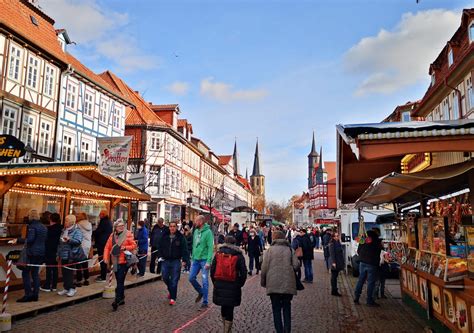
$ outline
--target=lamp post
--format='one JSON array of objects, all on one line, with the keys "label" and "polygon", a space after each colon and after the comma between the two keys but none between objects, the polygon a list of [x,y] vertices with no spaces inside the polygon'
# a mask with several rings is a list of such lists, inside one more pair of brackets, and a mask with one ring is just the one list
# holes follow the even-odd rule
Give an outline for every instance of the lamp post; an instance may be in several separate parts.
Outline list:
[{"label": "lamp post", "polygon": [[191,206],[192,202],[192,196],[193,192],[190,188],[187,192],[188,196],[187,198],[188,212],[188,221],[189,221],[191,216],[190,215],[191,212],[190,211]]},{"label": "lamp post", "polygon": [[28,143],[25,148],[25,154],[23,158],[23,160],[25,163],[29,163],[32,162],[33,158],[32,159],[32,154],[36,152],[30,145],[29,143]]}]

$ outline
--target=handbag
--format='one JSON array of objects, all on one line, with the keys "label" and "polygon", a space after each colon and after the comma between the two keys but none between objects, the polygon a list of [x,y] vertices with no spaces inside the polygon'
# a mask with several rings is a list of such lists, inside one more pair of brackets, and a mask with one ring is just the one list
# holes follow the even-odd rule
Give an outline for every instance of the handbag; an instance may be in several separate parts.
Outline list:
[{"label": "handbag", "polygon": [[299,258],[303,257],[303,251],[302,247],[298,247],[295,251],[295,256],[296,254],[297,258]]},{"label": "handbag", "polygon": [[[304,290],[305,288],[301,281],[299,277],[298,278],[297,270],[294,269],[292,263],[292,258],[293,252],[290,247],[290,264],[292,267],[294,272],[296,284],[296,290],[299,291]],[[296,252],[295,250],[295,254],[296,256]],[[300,249],[302,248],[297,248]]]},{"label": "handbag", "polygon": [[87,257],[85,254],[81,245],[79,245],[74,248],[72,248],[69,257],[69,261],[73,263],[75,263],[83,261],[87,259]]},{"label": "handbag", "polygon": [[130,267],[137,264],[139,261],[137,255],[129,251],[124,251],[125,256],[126,260],[126,263],[127,267]]}]

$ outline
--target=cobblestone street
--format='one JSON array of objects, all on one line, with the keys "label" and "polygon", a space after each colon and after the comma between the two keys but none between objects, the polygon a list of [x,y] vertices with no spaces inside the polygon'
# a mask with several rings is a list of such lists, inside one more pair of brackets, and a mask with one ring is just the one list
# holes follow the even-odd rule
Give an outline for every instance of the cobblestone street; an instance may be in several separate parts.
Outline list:
[{"label": "cobblestone street", "polygon": [[[194,301],[196,295],[187,280],[188,275],[181,275],[177,304],[171,308],[167,303],[165,285],[159,281],[126,290],[126,305],[115,312],[111,311],[110,300],[97,299],[14,323],[13,332],[95,332],[217,332],[221,332],[220,308],[212,305],[205,311],[200,311]],[[305,284],[306,289],[298,294],[292,303],[293,332],[422,332],[423,324],[412,315],[401,303],[399,299],[392,298],[380,300],[381,308],[369,308],[364,305],[355,306],[352,302],[352,291],[356,280],[348,276],[341,277],[340,286],[343,297],[339,298],[330,296],[329,275],[325,270],[321,252],[317,252],[314,264],[315,272],[315,283],[311,285]],[[235,311],[234,332],[273,332],[270,301],[260,284],[259,276],[254,275],[248,279],[244,288],[242,305]],[[212,282],[210,293],[212,295]]]}]

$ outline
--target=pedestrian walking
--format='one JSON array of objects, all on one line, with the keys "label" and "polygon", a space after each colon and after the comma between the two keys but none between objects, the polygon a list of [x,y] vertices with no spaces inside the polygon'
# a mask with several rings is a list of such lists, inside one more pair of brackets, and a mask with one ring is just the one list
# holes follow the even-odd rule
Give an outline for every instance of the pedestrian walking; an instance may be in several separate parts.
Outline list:
[{"label": "pedestrian walking", "polygon": [[243,241],[243,237],[242,233],[239,229],[239,225],[240,224],[236,223],[233,225],[233,229],[227,234],[233,237],[236,241],[236,246],[241,246]]},{"label": "pedestrian walking", "polygon": [[257,227],[256,230],[257,234],[260,239],[261,244],[262,248],[262,250],[265,250],[265,239],[264,232],[261,227]]},{"label": "pedestrian walking", "polygon": [[73,281],[74,277],[74,272],[72,269],[75,263],[84,257],[83,250],[81,245],[83,237],[82,232],[76,224],[76,215],[67,215],[65,219],[63,232],[62,232],[58,249],[58,256],[60,260],[63,282],[63,290],[58,291],[58,295],[72,297],[76,294],[76,289]]},{"label": "pedestrian walking", "polygon": [[[40,221],[40,217],[38,211],[33,209],[29,213],[26,239],[20,238],[16,239],[13,243],[24,243],[26,250],[27,264],[40,265],[44,262],[46,249],[47,229]],[[24,296],[16,301],[19,302],[34,302],[38,301],[40,284],[39,271],[39,266],[22,266],[22,275],[24,291]]]},{"label": "pedestrian walking", "polygon": [[[208,308],[208,291],[209,283],[208,279],[209,271],[212,260],[214,249],[214,238],[209,226],[204,220],[206,218],[202,215],[199,215],[196,219],[194,223],[195,230],[193,236],[192,262],[190,275],[189,277],[189,281],[198,293],[198,295],[195,301],[197,303],[202,300],[201,308]],[[201,272],[202,278],[202,286],[198,283],[197,278],[198,273]]]},{"label": "pedestrian walking", "polygon": [[329,243],[332,237],[332,229],[327,229],[322,237],[322,244],[324,257],[326,265],[326,269],[328,270],[328,273],[330,268],[329,261]]},{"label": "pedestrian walking", "polygon": [[359,304],[359,300],[365,280],[368,284],[367,289],[367,306],[378,307],[380,305],[374,301],[374,287],[377,276],[377,272],[380,260],[380,253],[382,249],[382,245],[377,233],[370,229],[367,233],[367,237],[364,244],[359,244],[357,251],[359,258],[359,276],[355,291],[354,303]]},{"label": "pedestrian walking", "polygon": [[[81,245],[86,258],[89,258],[90,249],[92,244],[92,224],[88,221],[87,214],[81,211],[77,216],[77,225],[81,232],[83,236]],[[89,286],[89,272],[88,268],[90,262],[86,261],[81,263],[76,266],[76,287],[82,287],[82,285]],[[82,281],[84,278],[84,282]]]},{"label": "pedestrian walking", "polygon": [[258,275],[261,268],[260,261],[260,257],[263,253],[263,249],[260,237],[256,235],[256,231],[253,229],[251,229],[249,234],[248,243],[249,268],[248,273],[248,274],[252,276],[254,265],[255,262],[256,271],[256,275],[257,273]]},{"label": "pedestrian walking", "polygon": [[316,227],[314,230],[315,244],[315,248],[319,250],[320,248],[320,239],[321,241],[320,237],[321,235],[319,229]]},{"label": "pedestrian walking", "polygon": [[378,298],[384,299],[388,298],[385,295],[385,283],[387,278],[390,273],[390,254],[382,249],[380,256],[380,265],[378,269],[378,277],[375,284],[374,293],[374,300]]},{"label": "pedestrian walking", "polygon": [[185,273],[189,273],[191,265],[191,259],[192,253],[193,235],[189,226],[185,226],[184,231],[184,236],[186,240],[187,246],[188,251],[189,255],[186,261],[184,271]]},{"label": "pedestrian walking", "polygon": [[161,277],[161,270],[162,264],[159,260],[156,264],[157,259],[162,255],[159,253],[160,243],[164,235],[169,232],[168,227],[164,225],[164,218],[159,218],[156,224],[153,226],[150,237],[151,248],[150,269],[150,273],[155,273],[155,267],[158,277]]},{"label": "pedestrian walking", "polygon": [[274,324],[275,329],[277,333],[291,332],[291,301],[293,296],[297,294],[295,270],[299,269],[299,261],[285,238],[285,234],[279,230],[273,233],[273,241],[271,246],[266,252],[262,263],[261,280],[261,286],[266,288],[266,292],[270,297],[272,305]]},{"label": "pedestrian walking", "polygon": [[139,220],[137,228],[135,235],[135,238],[137,242],[138,248],[138,253],[139,261],[137,265],[138,267],[138,272],[137,276],[142,277],[145,275],[147,259],[148,247],[148,230],[143,220]]},{"label": "pedestrian walking", "polygon": [[45,266],[46,274],[46,279],[43,285],[39,290],[46,292],[57,291],[58,272],[57,251],[59,244],[60,238],[62,231],[61,219],[59,213],[54,213],[49,216],[50,224],[47,228],[47,233],[45,257],[46,268]]},{"label": "pedestrian walking", "polygon": [[99,214],[99,223],[97,227],[93,232],[94,245],[96,246],[100,262],[100,275],[96,278],[96,282],[105,282],[107,274],[107,266],[103,260],[104,250],[107,241],[111,235],[113,226],[108,214],[107,210],[101,210]]},{"label": "pedestrian walking", "polygon": [[114,224],[113,231],[108,240],[104,249],[104,260],[107,265],[111,265],[116,279],[115,299],[112,305],[114,311],[116,311],[119,305],[125,305],[124,283],[129,267],[127,263],[126,255],[125,251],[131,252],[137,250],[137,245],[131,232],[125,229],[125,224],[122,219],[118,219]]},{"label": "pedestrian walking", "polygon": [[241,305],[242,288],[246,281],[247,270],[244,257],[240,248],[235,245],[235,238],[231,236],[226,236],[224,244],[220,245],[211,265],[211,278],[214,286],[213,291],[213,303],[221,307],[221,314],[223,321],[224,333],[229,333],[232,329],[234,317],[234,308]]},{"label": "pedestrian walking", "polygon": [[302,260],[304,268],[305,276],[303,282],[309,283],[313,283],[313,270],[312,263],[314,259],[314,245],[305,229],[300,229],[299,236],[300,236],[301,244],[303,255]]},{"label": "pedestrian walking", "polygon": [[187,247],[187,242],[185,238],[178,230],[177,222],[169,222],[169,232],[164,235],[161,241],[159,251],[163,260],[162,265],[162,277],[168,289],[168,293],[169,305],[174,305],[177,298],[177,291],[181,270],[182,264],[185,264],[189,259],[189,255]]},{"label": "pedestrian walking", "polygon": [[331,270],[331,295],[336,296],[341,296],[338,290],[337,282],[337,278],[340,271],[344,270],[344,258],[343,249],[342,245],[340,241],[339,235],[336,231],[332,236],[331,240],[329,243],[329,252],[330,256],[329,258]]}]

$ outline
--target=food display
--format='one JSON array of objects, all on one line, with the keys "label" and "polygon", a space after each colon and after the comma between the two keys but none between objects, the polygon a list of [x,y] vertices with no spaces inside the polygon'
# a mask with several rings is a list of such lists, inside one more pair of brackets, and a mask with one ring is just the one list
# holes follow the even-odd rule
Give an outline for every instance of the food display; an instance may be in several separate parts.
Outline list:
[{"label": "food display", "polygon": [[419,242],[419,249],[423,251],[431,251],[432,243],[432,234],[430,224],[430,219],[428,218],[419,218],[418,221],[418,230],[419,238],[418,236]]},{"label": "food display", "polygon": [[417,263],[417,269],[421,271],[428,272],[430,272],[431,260],[431,253],[429,252],[421,252],[420,250],[420,255],[418,260]]},{"label": "food display", "polygon": [[448,259],[447,257],[447,265],[445,279],[447,281],[453,281],[461,279],[466,275],[467,271],[467,263],[465,259],[459,258],[453,258],[449,257]]}]

